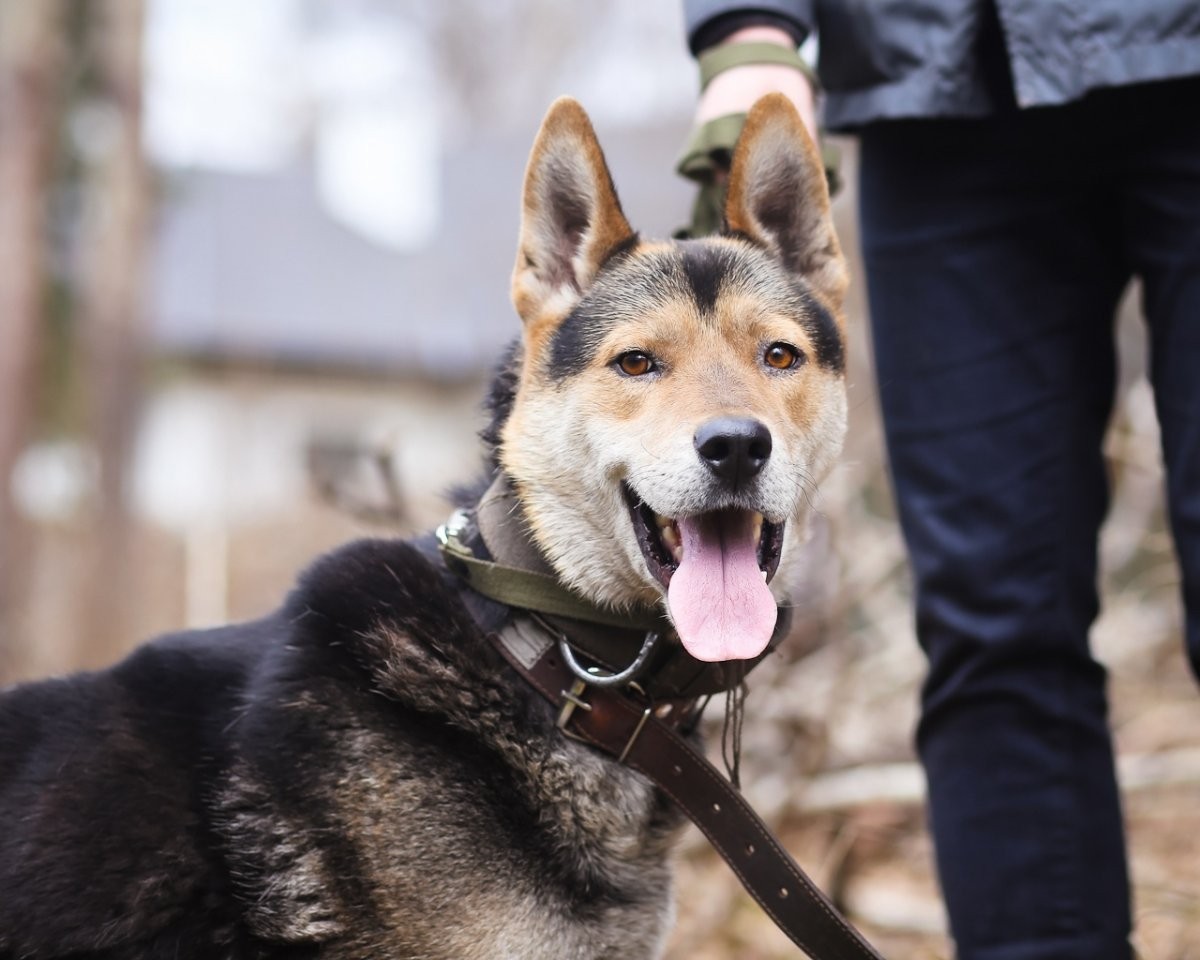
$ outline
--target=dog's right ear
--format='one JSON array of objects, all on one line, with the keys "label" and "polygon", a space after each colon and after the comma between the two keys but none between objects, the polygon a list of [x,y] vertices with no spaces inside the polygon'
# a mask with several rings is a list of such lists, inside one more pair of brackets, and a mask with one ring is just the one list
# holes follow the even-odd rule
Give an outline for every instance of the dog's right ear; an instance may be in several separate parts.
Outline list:
[{"label": "dog's right ear", "polygon": [[587,114],[576,100],[562,96],[550,107],[536,138],[525,175],[521,226],[512,292],[514,306],[528,329],[561,319],[583,295],[609,253],[634,235],[622,212],[604,157]]}]

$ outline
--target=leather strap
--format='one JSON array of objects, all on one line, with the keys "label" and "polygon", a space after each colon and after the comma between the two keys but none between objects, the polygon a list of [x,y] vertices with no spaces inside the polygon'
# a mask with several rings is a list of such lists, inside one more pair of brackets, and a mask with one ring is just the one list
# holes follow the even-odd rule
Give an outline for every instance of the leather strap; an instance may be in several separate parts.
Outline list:
[{"label": "leather strap", "polygon": [[509,629],[491,637],[504,657],[546,699],[559,710],[559,725],[564,734],[592,745],[647,777],[668,795],[700,829],[733,870],[745,888],[784,933],[813,960],[883,960],[803,872],[737,790],[679,733],[695,720],[694,702],[643,703],[615,690],[587,686],[566,667],[552,642],[539,643],[526,631]]}]

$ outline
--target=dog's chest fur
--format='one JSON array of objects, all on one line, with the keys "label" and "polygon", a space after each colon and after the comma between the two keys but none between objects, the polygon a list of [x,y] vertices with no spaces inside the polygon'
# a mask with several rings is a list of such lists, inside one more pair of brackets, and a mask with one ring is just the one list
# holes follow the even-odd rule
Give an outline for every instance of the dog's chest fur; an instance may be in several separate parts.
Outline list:
[{"label": "dog's chest fur", "polygon": [[[551,713],[503,665],[443,575],[407,543],[368,541],[347,547],[314,566],[281,614],[247,631],[165,638],[109,672],[75,680],[70,687],[37,686],[18,690],[0,709],[59,714],[54,726],[23,747],[0,740],[0,821],[15,824],[45,797],[36,759],[64,750],[91,751],[93,776],[58,789],[65,805],[84,803],[97,817],[87,836],[52,837],[55,816],[21,834],[39,853],[17,856],[12,839],[0,841],[0,958],[56,956],[68,950],[108,957],[261,957],[318,955],[333,958],[657,957],[670,920],[670,876],[665,856],[680,819],[639,776],[558,735]],[[141,764],[150,792],[105,797],[105,771]],[[195,691],[221,685],[229,692],[187,709],[192,725],[178,729],[166,717]],[[80,875],[98,880],[80,897]],[[117,746],[109,735],[118,721],[125,730]],[[203,927],[188,919],[202,909]]]}]

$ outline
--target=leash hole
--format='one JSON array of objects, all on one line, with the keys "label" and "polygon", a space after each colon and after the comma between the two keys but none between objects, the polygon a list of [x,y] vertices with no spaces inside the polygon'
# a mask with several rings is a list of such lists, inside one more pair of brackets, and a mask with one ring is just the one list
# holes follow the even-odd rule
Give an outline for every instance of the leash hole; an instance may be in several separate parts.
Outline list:
[{"label": "leash hole", "polygon": [[789,895],[789,891],[787,887],[781,887],[779,891],[779,895],[780,899],[787,899]]},{"label": "leash hole", "polygon": [[683,771],[681,765],[675,764],[677,765],[673,765],[672,771],[676,776],[681,775]]},{"label": "leash hole", "polygon": [[756,849],[753,843],[747,843],[745,846],[745,853],[749,856],[754,854]]},{"label": "leash hole", "polygon": [[718,813],[721,811],[721,807],[719,803],[715,802],[711,805],[714,812]]}]

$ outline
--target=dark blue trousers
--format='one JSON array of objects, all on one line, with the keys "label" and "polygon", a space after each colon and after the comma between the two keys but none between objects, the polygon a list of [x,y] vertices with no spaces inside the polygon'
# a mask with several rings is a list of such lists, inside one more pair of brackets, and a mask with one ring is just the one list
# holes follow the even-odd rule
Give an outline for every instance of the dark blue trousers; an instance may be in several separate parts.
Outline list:
[{"label": "dark blue trousers", "polygon": [[895,494],[915,576],[918,636],[930,660],[917,743],[927,774],[938,867],[960,960],[1129,960],[1130,907],[1122,823],[1107,719],[1106,673],[1089,652],[1088,631],[1097,611],[1097,536],[1109,495],[1101,444],[1114,399],[1114,308],[1131,275],[1141,277],[1168,483],[1168,506],[1182,573],[1188,650],[1193,668],[1200,668],[1200,79],[1107,90],[1071,106],[1022,112],[1010,108],[984,120],[883,122],[864,130],[861,141],[861,225],[878,379]]}]

